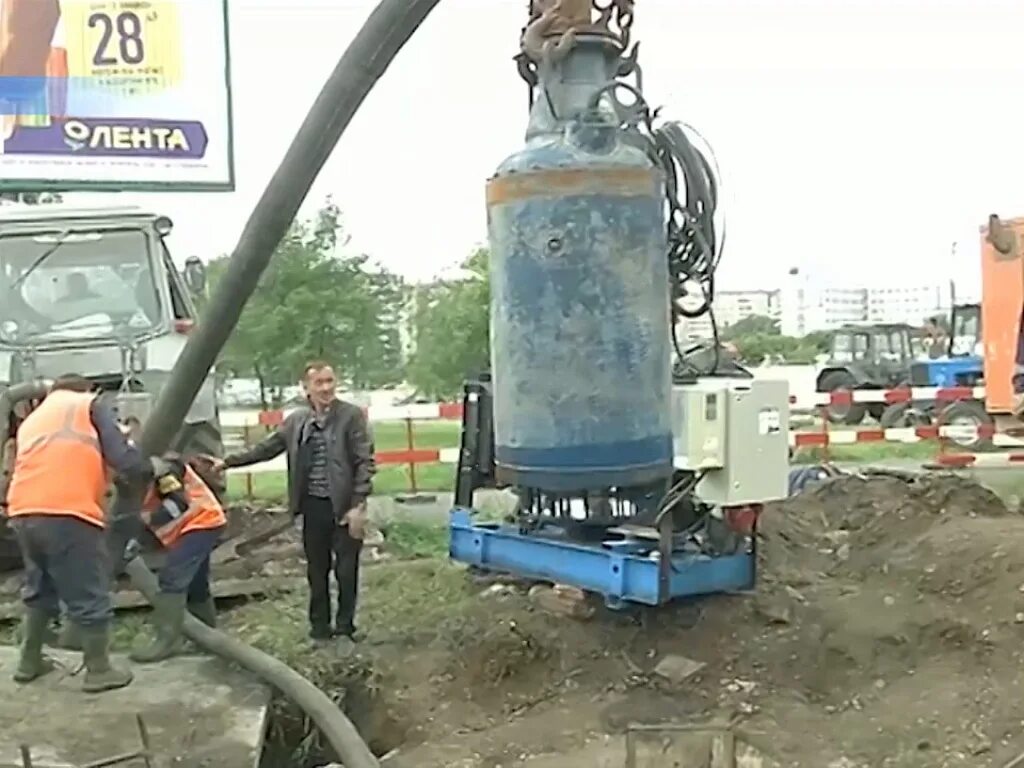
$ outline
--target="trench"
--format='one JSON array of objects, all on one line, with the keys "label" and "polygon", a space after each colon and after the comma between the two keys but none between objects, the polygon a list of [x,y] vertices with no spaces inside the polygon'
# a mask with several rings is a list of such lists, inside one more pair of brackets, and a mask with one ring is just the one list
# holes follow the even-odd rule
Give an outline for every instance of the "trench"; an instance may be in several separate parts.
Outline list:
[{"label": "trench", "polygon": [[[315,768],[338,763],[338,758],[302,710],[290,701],[276,693],[272,701],[265,740],[258,768]],[[351,721],[376,757],[381,758],[402,747],[410,735],[412,724],[392,708],[381,691],[373,687],[368,681],[353,676],[332,684],[344,692],[334,697],[340,708]]]}]

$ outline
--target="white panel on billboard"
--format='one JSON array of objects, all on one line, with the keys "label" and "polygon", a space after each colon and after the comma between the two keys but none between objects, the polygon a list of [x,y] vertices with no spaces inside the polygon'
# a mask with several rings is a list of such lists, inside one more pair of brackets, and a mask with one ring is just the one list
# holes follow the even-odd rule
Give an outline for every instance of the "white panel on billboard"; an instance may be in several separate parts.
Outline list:
[{"label": "white panel on billboard", "polygon": [[109,189],[146,191],[201,190],[228,191],[234,189],[227,13],[227,0],[0,0],[0,189],[24,191],[39,189],[62,190]]}]

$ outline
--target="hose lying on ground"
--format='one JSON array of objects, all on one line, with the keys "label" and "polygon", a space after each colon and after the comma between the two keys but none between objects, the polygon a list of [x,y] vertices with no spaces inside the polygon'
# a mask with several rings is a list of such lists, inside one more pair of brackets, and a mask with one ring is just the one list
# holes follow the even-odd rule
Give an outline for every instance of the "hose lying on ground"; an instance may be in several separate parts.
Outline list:
[{"label": "hose lying on ground", "polygon": [[[140,443],[147,457],[166,452],[220,352],[238,322],[243,309],[321,169],[368,93],[439,0],[381,0],[342,56],[316,100],[275,173],[247,221],[224,274],[213,293],[203,318],[188,340],[144,425]],[[278,689],[303,709],[318,726],[346,768],[379,768],[378,762],[346,716],[321,690],[283,663],[189,617],[185,624],[185,634],[202,648],[236,662]],[[126,569],[135,587],[152,601],[156,588],[155,578],[138,557]]]},{"label": "hose lying on ground", "polygon": [[[222,632],[211,628],[186,613],[184,629],[186,636],[206,650],[233,662],[270,684],[302,709],[318,725],[346,768],[379,768],[379,763],[354,726],[331,699],[304,677],[281,661],[250,646]],[[138,557],[128,563],[125,570],[135,586],[151,603],[158,591],[157,579]]]}]

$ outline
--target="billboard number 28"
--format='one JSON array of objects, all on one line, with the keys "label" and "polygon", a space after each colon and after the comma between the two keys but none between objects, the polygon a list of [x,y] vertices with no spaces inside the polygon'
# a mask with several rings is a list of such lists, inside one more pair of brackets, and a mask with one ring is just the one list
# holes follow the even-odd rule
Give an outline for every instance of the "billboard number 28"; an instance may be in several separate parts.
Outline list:
[{"label": "billboard number 28", "polygon": [[[142,34],[142,23],[137,13],[126,11],[113,15],[101,12],[95,12],[88,17],[88,25],[91,29],[100,28],[100,39],[93,57],[93,65],[98,66],[109,66],[121,63],[136,65],[142,62],[145,56]],[[115,38],[120,60],[111,54],[110,49]]]}]

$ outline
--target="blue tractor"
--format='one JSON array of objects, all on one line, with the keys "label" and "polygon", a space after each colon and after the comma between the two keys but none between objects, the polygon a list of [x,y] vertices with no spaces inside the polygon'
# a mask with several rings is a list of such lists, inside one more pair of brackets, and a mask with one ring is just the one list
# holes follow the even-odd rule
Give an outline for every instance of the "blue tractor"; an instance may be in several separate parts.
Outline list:
[{"label": "blue tractor", "polygon": [[[912,363],[910,373],[910,383],[912,387],[972,388],[984,385],[984,364],[981,346],[981,316],[979,304],[963,304],[954,306],[951,317],[949,338],[943,354]],[[993,420],[982,402],[972,397],[965,397],[952,402],[928,400],[894,404],[885,409],[880,419],[883,428],[939,423],[947,426],[979,427],[992,425]],[[981,437],[951,438],[962,447],[975,450],[987,448],[991,440]]]}]

